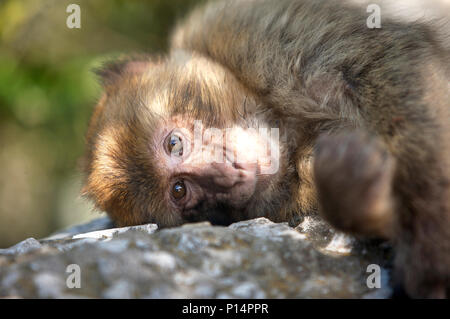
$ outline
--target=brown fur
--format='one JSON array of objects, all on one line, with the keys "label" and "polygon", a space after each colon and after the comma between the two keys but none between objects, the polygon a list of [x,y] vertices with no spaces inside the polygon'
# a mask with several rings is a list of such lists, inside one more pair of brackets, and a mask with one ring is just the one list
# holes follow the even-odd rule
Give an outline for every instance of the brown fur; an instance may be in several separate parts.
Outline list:
[{"label": "brown fur", "polygon": [[[182,52],[178,52],[169,59],[158,62],[135,60],[126,60],[108,65],[99,72],[105,86],[105,93],[94,112],[87,135],[87,151],[83,165],[87,176],[83,193],[94,201],[98,209],[106,211],[118,225],[130,225],[156,221],[161,226],[174,226],[185,222],[168,203],[167,194],[167,174],[165,169],[159,165],[155,155],[158,151],[154,142],[156,131],[170,122],[180,121],[180,126],[192,124],[194,120],[200,120],[214,127],[225,128],[234,123],[244,121],[241,125],[250,125],[249,121],[260,111],[252,95],[237,82],[235,78],[220,66],[201,57]],[[292,207],[290,186],[297,183],[285,181],[298,179],[294,170],[286,168],[288,162],[283,162],[279,179],[267,190],[259,195],[260,199],[257,207],[248,207],[246,216],[239,212],[229,212],[229,220],[233,221],[260,216],[267,216],[278,221],[289,219],[296,209]],[[147,63],[146,67],[136,70],[131,64]],[[218,81],[215,85],[210,81]]]},{"label": "brown fur", "polygon": [[450,56],[447,43],[440,42],[430,26],[420,22],[408,24],[384,19],[381,29],[367,29],[365,8],[346,6],[339,1],[263,0],[259,1],[226,1],[211,4],[196,11],[175,29],[169,58],[144,62],[127,62],[107,68],[103,74],[106,92],[95,111],[88,134],[86,193],[120,225],[151,222],[163,225],[175,225],[183,222],[168,204],[163,192],[166,187],[164,170],[155,163],[157,149],[148,149],[157,129],[167,121],[203,119],[212,126],[225,127],[229,124],[253,121],[282,129],[282,163],[280,172],[270,186],[244,211],[229,211],[231,221],[264,215],[276,221],[288,220],[297,214],[318,209],[337,228],[360,235],[384,237],[393,240],[397,249],[397,278],[403,281],[409,294],[415,297],[445,297],[450,285]]}]

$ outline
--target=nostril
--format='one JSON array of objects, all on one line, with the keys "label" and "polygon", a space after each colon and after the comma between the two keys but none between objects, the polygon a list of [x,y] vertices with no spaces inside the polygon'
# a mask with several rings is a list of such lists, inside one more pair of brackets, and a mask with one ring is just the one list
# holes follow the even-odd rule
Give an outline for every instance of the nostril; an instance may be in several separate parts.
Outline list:
[{"label": "nostril", "polygon": [[218,176],[214,177],[213,182],[214,180],[214,184],[223,190],[229,189],[236,185],[240,180],[239,179],[239,175],[232,175],[234,176],[228,175],[224,175],[222,176]]},{"label": "nostril", "polygon": [[255,163],[233,163],[233,168],[239,170],[244,171],[249,173],[253,173],[256,172],[257,168],[257,164]]}]

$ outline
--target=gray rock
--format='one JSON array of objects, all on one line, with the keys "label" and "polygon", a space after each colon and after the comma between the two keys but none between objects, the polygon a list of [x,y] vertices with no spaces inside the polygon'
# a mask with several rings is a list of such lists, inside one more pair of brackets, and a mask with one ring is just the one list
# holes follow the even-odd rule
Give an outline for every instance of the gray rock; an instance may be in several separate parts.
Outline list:
[{"label": "gray rock", "polygon": [[[383,243],[357,241],[332,229],[320,219],[313,216],[305,218],[295,229],[284,223],[274,223],[264,218],[240,222],[226,227],[212,226],[208,223],[187,224],[181,227],[157,230],[156,225],[151,224],[125,228],[103,229],[99,226],[109,227],[105,220],[65,231],[40,241],[30,239],[0,252],[0,297],[49,298],[387,298],[391,292],[389,271],[391,258],[391,249]],[[370,289],[365,282],[370,273],[366,273],[368,264],[378,264],[381,268],[381,289]],[[68,278],[77,274],[68,270],[68,265],[79,265],[80,288],[68,288]]]},{"label": "gray rock", "polygon": [[9,248],[5,249],[0,249],[0,255],[20,255],[41,248],[42,246],[39,241],[33,238],[28,238]]},{"label": "gray rock", "polygon": [[115,227],[113,223],[108,217],[103,217],[101,218],[97,218],[90,222],[84,224],[73,226],[55,233],[44,239],[45,240],[54,240],[61,239],[74,236],[83,233],[93,232],[94,231],[107,229]]}]

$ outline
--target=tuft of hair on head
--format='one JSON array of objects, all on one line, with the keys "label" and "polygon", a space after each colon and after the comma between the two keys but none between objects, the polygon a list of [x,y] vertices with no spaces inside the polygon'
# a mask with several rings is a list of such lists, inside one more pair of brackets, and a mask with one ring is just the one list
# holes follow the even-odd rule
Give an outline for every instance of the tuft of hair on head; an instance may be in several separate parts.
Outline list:
[{"label": "tuft of hair on head", "polygon": [[133,55],[124,57],[120,57],[117,59],[105,61],[100,67],[92,69],[97,77],[104,88],[115,85],[119,79],[128,76],[133,76],[141,74],[147,70],[150,66],[156,64],[155,57],[143,54],[133,54]]}]

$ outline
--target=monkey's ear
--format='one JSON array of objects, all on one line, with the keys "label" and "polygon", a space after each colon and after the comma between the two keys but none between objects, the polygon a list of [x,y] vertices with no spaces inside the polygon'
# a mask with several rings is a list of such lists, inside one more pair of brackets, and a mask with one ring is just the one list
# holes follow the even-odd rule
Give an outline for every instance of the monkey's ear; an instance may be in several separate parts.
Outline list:
[{"label": "monkey's ear", "polygon": [[146,71],[152,63],[150,57],[146,56],[135,56],[108,62],[104,63],[100,68],[94,69],[94,72],[98,77],[103,87],[107,87],[115,84],[117,81],[126,76],[138,75]]}]

